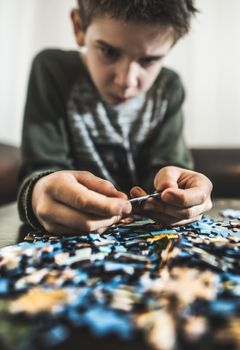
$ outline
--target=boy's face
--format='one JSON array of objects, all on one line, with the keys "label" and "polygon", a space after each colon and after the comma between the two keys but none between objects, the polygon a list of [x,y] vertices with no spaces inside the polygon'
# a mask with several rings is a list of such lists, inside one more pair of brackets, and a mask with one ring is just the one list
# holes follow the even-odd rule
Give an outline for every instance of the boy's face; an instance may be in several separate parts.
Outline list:
[{"label": "boy's face", "polygon": [[85,54],[83,54],[83,58],[91,77],[95,85],[104,101],[111,105],[116,105],[149,90],[159,73],[162,67],[164,58],[167,54],[174,43],[174,38],[173,31],[169,28],[163,27],[153,24],[133,21],[125,22],[107,17],[98,17],[92,21],[85,32],[82,31],[80,26],[75,27],[75,34],[78,43],[84,45],[87,49]]}]

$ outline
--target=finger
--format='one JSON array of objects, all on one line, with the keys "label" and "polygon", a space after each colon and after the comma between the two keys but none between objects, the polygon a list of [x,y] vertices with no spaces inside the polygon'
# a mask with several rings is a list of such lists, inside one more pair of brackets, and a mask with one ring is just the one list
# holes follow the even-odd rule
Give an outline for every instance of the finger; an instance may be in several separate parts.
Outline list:
[{"label": "finger", "polygon": [[166,214],[159,213],[147,211],[144,215],[150,218],[156,222],[164,226],[181,226],[201,219],[202,215],[199,215],[195,217],[193,217],[189,219],[179,220],[180,219]]},{"label": "finger", "polygon": [[99,193],[90,190],[72,178],[72,176],[69,176],[64,173],[60,181],[54,183],[54,185],[48,187],[48,193],[50,197],[61,203],[86,213],[99,215],[109,217],[117,215],[127,214],[131,212],[131,205],[127,199],[121,198],[112,197],[108,197]]},{"label": "finger", "polygon": [[79,229],[75,229],[65,226],[61,224],[47,225],[47,223],[42,224],[42,225],[47,232],[48,233],[55,236],[66,235],[68,235],[73,236],[71,235],[77,236],[86,234],[85,232],[81,232]]},{"label": "finger", "polygon": [[141,197],[147,195],[147,194],[142,188],[138,186],[134,186],[130,191],[130,194],[131,198]]},{"label": "finger", "polygon": [[155,177],[154,182],[154,186],[157,192],[161,192],[168,188],[178,188],[178,184],[179,172],[178,168],[171,166],[167,166],[169,167],[165,167],[160,170]]},{"label": "finger", "polygon": [[172,188],[167,189],[162,193],[161,198],[162,200],[170,205],[173,205],[179,207],[187,208],[203,204],[207,201],[208,201],[210,197],[209,198],[210,195],[208,191],[206,192],[203,188],[197,187],[191,187],[193,188],[181,189],[170,189]]},{"label": "finger", "polygon": [[117,190],[113,184],[109,181],[100,178],[89,172],[85,171],[77,171],[73,172],[75,177],[79,183],[80,183],[89,189],[95,192],[97,192],[109,197],[114,197],[127,198],[126,194]]},{"label": "finger", "polygon": [[[43,224],[43,226],[48,233],[55,236],[64,235],[68,235],[79,236],[88,234],[90,231],[89,232],[79,229],[81,228],[76,228],[65,226],[61,224],[55,224],[50,226],[46,225],[46,229]],[[91,232],[95,232],[100,234],[106,231],[112,224],[105,226],[97,229]]]},{"label": "finger", "polygon": [[171,216],[181,220],[188,220],[192,218],[196,217],[211,209],[212,205],[210,198],[203,204],[186,208],[177,207],[172,205],[168,205],[168,204],[157,199],[153,200],[148,200],[148,202],[143,206],[143,210],[154,212],[156,212],[156,214],[163,214]]},{"label": "finger", "polygon": [[111,225],[121,219],[121,216],[113,216],[108,218],[104,218],[94,215],[82,213],[74,209],[65,206],[60,203],[51,203],[51,207],[55,210],[48,209],[46,205],[44,213],[39,213],[39,220],[45,229],[49,232],[57,234],[80,234],[97,230]]}]

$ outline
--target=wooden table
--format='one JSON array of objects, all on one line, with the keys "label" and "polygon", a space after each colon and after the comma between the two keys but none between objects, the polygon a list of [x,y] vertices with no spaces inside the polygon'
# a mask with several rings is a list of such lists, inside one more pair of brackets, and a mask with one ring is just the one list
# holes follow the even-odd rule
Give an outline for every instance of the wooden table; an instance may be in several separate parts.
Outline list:
[{"label": "wooden table", "polygon": [[16,203],[12,203],[12,204],[0,207],[0,247],[16,243],[18,236],[18,231],[21,224],[20,220],[18,216],[17,208],[17,204]]}]

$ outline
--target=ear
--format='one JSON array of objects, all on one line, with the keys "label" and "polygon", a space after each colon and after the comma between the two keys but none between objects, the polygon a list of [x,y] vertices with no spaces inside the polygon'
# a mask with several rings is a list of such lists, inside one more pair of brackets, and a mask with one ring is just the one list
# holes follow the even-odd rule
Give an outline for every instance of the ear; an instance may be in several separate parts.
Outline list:
[{"label": "ear", "polygon": [[80,46],[84,46],[84,39],[85,33],[83,29],[82,20],[80,16],[79,9],[73,9],[70,14],[72,22],[74,32],[77,44]]}]

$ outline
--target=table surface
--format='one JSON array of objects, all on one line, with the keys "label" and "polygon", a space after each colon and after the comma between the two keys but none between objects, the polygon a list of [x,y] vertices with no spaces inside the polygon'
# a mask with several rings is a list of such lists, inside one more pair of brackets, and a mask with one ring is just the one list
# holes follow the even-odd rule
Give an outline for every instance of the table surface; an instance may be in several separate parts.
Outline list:
[{"label": "table surface", "polygon": [[[18,216],[17,207],[17,203],[13,203],[8,205],[0,207],[0,248],[7,245],[14,244],[19,240],[19,229],[21,225],[21,222]],[[240,209],[240,199],[219,199],[213,201],[213,207],[210,212],[206,213],[213,219],[218,219],[220,210],[229,208],[234,209]]]}]

